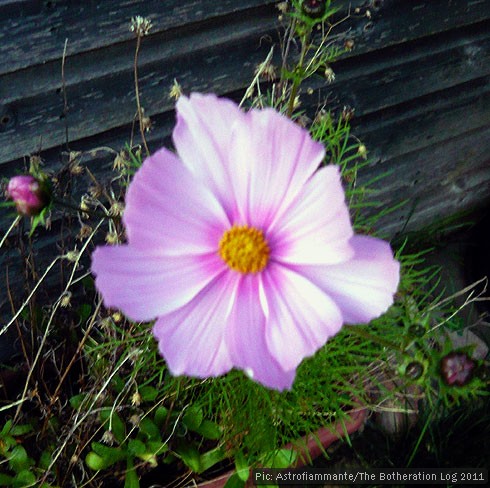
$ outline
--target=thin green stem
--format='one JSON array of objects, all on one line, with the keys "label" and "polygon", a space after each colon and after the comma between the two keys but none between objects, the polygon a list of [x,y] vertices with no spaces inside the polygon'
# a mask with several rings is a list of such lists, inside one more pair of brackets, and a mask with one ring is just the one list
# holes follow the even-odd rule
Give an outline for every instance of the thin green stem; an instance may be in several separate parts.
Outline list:
[{"label": "thin green stem", "polygon": [[134,59],[134,73],[135,91],[137,108],[139,123],[139,127],[142,140],[147,156],[150,156],[150,152],[147,143],[144,132],[145,130],[143,124],[143,110],[141,106],[140,99],[139,87],[138,72],[138,59],[141,43],[141,35],[137,35],[137,40]]},{"label": "thin green stem", "polygon": [[310,32],[308,31],[302,36],[301,41],[302,46],[299,60],[297,65],[295,68],[295,75],[291,89],[287,112],[287,116],[291,118],[293,114],[295,105],[295,100],[297,96],[299,88],[304,79],[302,71],[307,51],[308,51],[308,40]]},{"label": "thin green stem", "polygon": [[351,325],[345,327],[347,327],[349,331],[358,336],[388,348],[394,350],[404,353],[405,352],[403,348],[396,344],[381,337],[372,334],[368,332],[362,327],[357,325],[355,326],[349,326]]}]

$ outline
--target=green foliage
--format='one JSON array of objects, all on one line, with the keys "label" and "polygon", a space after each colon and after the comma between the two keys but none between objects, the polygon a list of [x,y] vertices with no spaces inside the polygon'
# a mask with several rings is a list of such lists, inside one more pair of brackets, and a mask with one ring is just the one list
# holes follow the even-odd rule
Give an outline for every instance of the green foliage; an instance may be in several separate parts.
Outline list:
[{"label": "green foliage", "polygon": [[[46,458],[50,458],[50,452],[46,451],[42,451],[39,455],[39,464],[34,460],[22,444],[23,438],[33,433],[34,429],[32,425],[28,424],[15,424],[9,419],[4,425],[0,433],[0,486],[10,486],[16,488],[24,488],[38,486],[36,470],[45,468]],[[41,488],[48,488],[53,486],[44,482]],[[26,441],[26,446],[30,443]]]}]

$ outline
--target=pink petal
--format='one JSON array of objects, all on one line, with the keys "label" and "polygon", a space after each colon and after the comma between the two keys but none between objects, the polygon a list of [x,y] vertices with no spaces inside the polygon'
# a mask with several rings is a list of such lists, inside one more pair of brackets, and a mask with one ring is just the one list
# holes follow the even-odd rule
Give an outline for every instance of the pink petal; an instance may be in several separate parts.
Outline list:
[{"label": "pink petal", "polygon": [[230,151],[230,141],[233,126],[243,119],[244,115],[235,103],[226,99],[218,98],[214,95],[203,95],[194,93],[188,98],[182,95],[176,104],[177,114],[177,123],[173,133],[173,140],[178,153],[184,163],[198,179],[202,181],[217,197],[229,216],[234,212],[234,200],[231,187],[229,161],[233,161],[233,155]]},{"label": "pink petal", "polygon": [[244,122],[234,126],[230,152],[233,158],[231,170],[233,177],[232,182],[237,202],[240,221],[264,229],[287,208],[320,164],[324,156],[324,149],[322,145],[312,140],[308,132],[290,120],[271,109],[252,110],[247,113]]},{"label": "pink petal", "polygon": [[299,272],[306,276],[329,295],[335,302],[341,310],[344,321],[348,323],[366,323],[382,314],[391,306],[399,281],[399,263],[393,258],[393,254],[388,243],[382,240],[367,236],[356,235],[350,240],[355,253],[354,258],[347,262],[329,266],[302,266],[297,268]]},{"label": "pink petal", "polygon": [[190,255],[169,257],[156,250],[142,250],[123,244],[122,246],[104,246],[96,248],[92,255],[92,270],[96,277],[96,287],[102,295],[106,307],[118,308],[131,319],[139,321],[147,321],[180,307],[187,303],[220,273],[224,271],[225,266],[215,253],[197,256]]},{"label": "pink petal", "polygon": [[284,370],[289,371],[295,369],[305,357],[311,356],[326,342],[328,338],[336,334],[342,326],[342,317],[335,303],[321,290],[307,279],[293,271],[279,265],[271,264],[263,274],[263,287],[267,305],[266,318],[266,339],[268,348]]},{"label": "pink petal", "polygon": [[153,329],[154,334],[159,342],[159,349],[165,359],[172,374],[194,376],[202,378],[221,375],[230,370],[233,366],[225,343],[225,331],[235,294],[236,282],[238,277],[237,273],[224,273],[199,293],[191,302],[179,309],[158,319]]},{"label": "pink petal", "polygon": [[271,354],[267,346],[265,337],[266,325],[266,319],[260,301],[260,293],[259,289],[261,285],[259,275],[246,275],[240,280],[236,294],[236,298],[229,321],[230,325],[226,332],[226,340],[233,363],[237,367],[246,371],[249,376],[267,387],[279,390],[290,389],[293,383],[295,375],[295,369],[284,371],[277,361]]},{"label": "pink petal", "polygon": [[221,206],[214,196],[200,181],[196,179],[174,154],[165,149],[161,149],[146,160],[134,177],[127,192],[126,207],[123,218],[127,233],[129,244],[144,249],[149,248],[163,250],[168,254],[177,255],[184,253],[198,253],[216,252],[218,243],[225,229],[229,227],[229,222]]},{"label": "pink petal", "polygon": [[338,166],[328,166],[317,171],[305,185],[291,205],[267,232],[274,260],[289,264],[334,264],[346,261],[354,255],[349,242],[353,232],[342,186]]}]

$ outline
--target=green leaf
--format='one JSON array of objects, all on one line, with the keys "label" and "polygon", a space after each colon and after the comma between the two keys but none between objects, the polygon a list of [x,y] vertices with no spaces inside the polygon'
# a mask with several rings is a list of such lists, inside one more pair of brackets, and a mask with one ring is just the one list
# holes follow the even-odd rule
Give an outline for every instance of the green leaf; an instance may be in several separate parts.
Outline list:
[{"label": "green leaf", "polygon": [[161,435],[160,430],[152,420],[148,416],[141,419],[139,426],[140,430],[143,434],[147,435],[149,439],[156,440],[161,440]]},{"label": "green leaf", "polygon": [[78,308],[78,314],[80,318],[81,323],[85,323],[86,321],[90,316],[92,312],[92,307],[90,304],[84,303],[85,304],[81,304]]},{"label": "green leaf", "polygon": [[203,437],[207,439],[214,440],[218,440],[221,436],[221,431],[219,426],[214,422],[204,419],[197,429],[191,429],[195,432],[199,434]]},{"label": "green leaf", "polygon": [[117,393],[121,393],[124,390],[125,386],[125,380],[124,380],[118,375],[114,375],[112,379],[112,386]]},{"label": "green leaf", "polygon": [[169,412],[167,408],[163,407],[159,407],[158,409],[157,407],[154,417],[154,421],[157,426],[161,429],[163,427],[166,420]]},{"label": "green leaf", "polygon": [[199,473],[200,471],[200,454],[195,446],[188,444],[182,444],[179,448],[174,451],[188,467],[194,472]]},{"label": "green leaf", "polygon": [[246,482],[250,475],[250,471],[248,463],[245,457],[242,452],[238,452],[235,456],[235,460],[236,474],[243,482]]},{"label": "green leaf", "polygon": [[131,455],[137,456],[141,455],[145,453],[147,448],[143,442],[137,439],[130,439],[128,443],[128,453],[133,454]]},{"label": "green leaf", "polygon": [[142,460],[153,468],[157,467],[158,463],[156,455],[150,452],[146,452],[137,456],[138,458]]},{"label": "green leaf", "polygon": [[224,484],[224,488],[243,488],[245,485],[245,481],[237,474],[239,473],[234,473],[227,481],[225,485]]},{"label": "green leaf", "polygon": [[147,447],[150,452],[158,456],[159,455],[164,453],[168,451],[168,443],[160,441],[153,441],[151,440],[147,442]]},{"label": "green leaf", "polygon": [[46,207],[37,215],[32,217],[31,220],[31,229],[29,233],[29,237],[32,237],[36,229],[39,225],[41,225],[46,226],[45,219],[47,212],[47,207]]},{"label": "green leaf", "polygon": [[134,470],[133,460],[130,458],[128,458],[127,463],[127,469],[125,479],[124,488],[140,488],[139,479],[135,469]]},{"label": "green leaf", "polygon": [[21,488],[35,486],[36,482],[36,476],[32,472],[26,469],[18,473],[15,477],[12,485],[15,487]]},{"label": "green leaf", "polygon": [[74,410],[79,410],[84,401],[87,396],[86,392],[72,396],[69,400],[69,402],[71,406]]},{"label": "green leaf", "polygon": [[183,416],[182,420],[184,424],[189,430],[194,431],[200,426],[203,420],[203,413],[201,408],[195,407],[188,408]]},{"label": "green leaf", "polygon": [[110,408],[106,408],[108,409],[103,409],[100,413],[101,423],[105,424],[106,428],[112,432],[119,443],[121,443],[124,441],[126,429],[124,424],[122,420],[119,415]]},{"label": "green leaf", "polygon": [[127,454],[124,450],[118,447],[110,447],[98,442],[92,442],[91,445],[92,451],[94,452],[112,465],[113,464],[125,458]]},{"label": "green leaf", "polygon": [[33,426],[29,424],[25,424],[21,425],[16,425],[11,428],[10,433],[13,436],[21,436],[32,431],[33,430]]},{"label": "green leaf", "polygon": [[270,463],[270,468],[287,468],[295,462],[297,458],[297,454],[295,451],[287,449],[281,449],[275,452]]},{"label": "green leaf", "polygon": [[42,469],[47,470],[51,462],[52,456],[52,452],[46,450],[44,451],[43,451],[39,459],[38,466],[38,467]]},{"label": "green leaf", "polygon": [[151,386],[141,386],[143,387],[139,388],[139,392],[143,401],[146,401],[151,402],[155,400],[158,395],[159,391],[155,388]]},{"label": "green leaf", "polygon": [[8,420],[4,425],[0,433],[0,438],[4,436],[5,435],[9,434],[13,424],[12,420]]},{"label": "green leaf", "polygon": [[23,446],[17,444],[10,453],[9,461],[9,465],[12,470],[17,473],[25,469],[29,469],[28,468],[35,463],[28,456],[27,452]]},{"label": "green leaf", "polygon": [[0,486],[11,486],[13,482],[14,477],[4,474],[0,473]]},{"label": "green leaf", "polygon": [[225,452],[222,448],[218,447],[209,451],[208,451],[200,456],[199,465],[200,472],[205,471],[223,460],[226,456]]},{"label": "green leaf", "polygon": [[85,458],[85,462],[88,467],[94,471],[98,471],[109,467],[116,462],[109,459],[104,458],[93,451],[90,451]]}]

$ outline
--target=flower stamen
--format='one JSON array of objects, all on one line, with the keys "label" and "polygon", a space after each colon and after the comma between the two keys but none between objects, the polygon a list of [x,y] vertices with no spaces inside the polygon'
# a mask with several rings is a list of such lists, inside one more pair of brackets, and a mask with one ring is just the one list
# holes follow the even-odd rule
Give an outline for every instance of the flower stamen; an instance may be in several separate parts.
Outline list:
[{"label": "flower stamen", "polygon": [[224,233],[219,243],[219,255],[230,268],[243,274],[260,272],[265,268],[269,260],[270,254],[270,249],[262,231],[257,228],[245,226],[234,226]]}]

